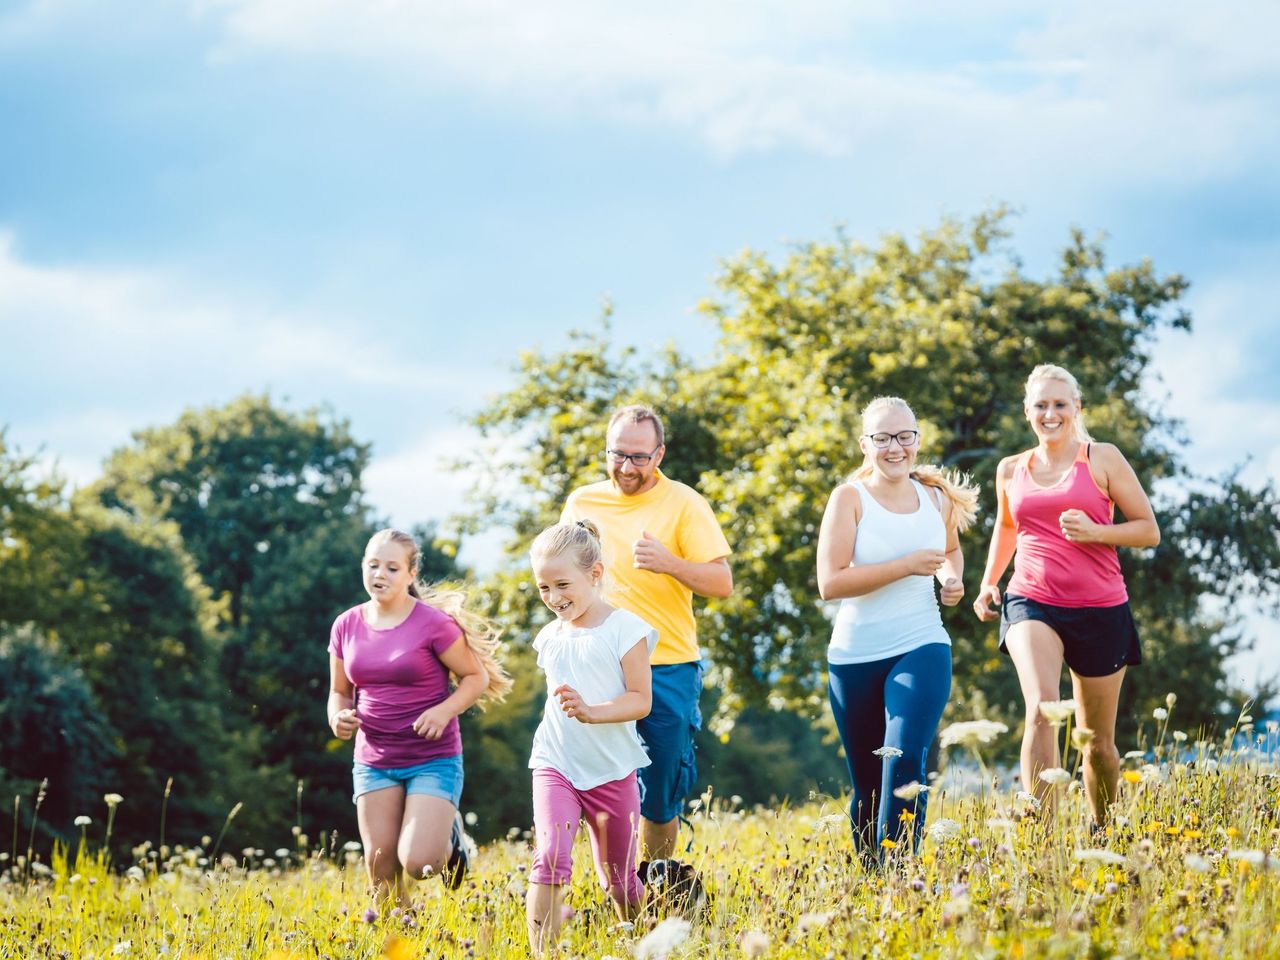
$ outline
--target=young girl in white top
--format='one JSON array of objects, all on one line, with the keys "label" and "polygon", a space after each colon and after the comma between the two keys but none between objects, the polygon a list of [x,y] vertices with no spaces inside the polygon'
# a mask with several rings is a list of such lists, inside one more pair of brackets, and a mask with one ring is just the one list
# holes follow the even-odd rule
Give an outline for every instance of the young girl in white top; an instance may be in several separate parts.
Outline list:
[{"label": "young girl in white top", "polygon": [[938,580],[942,604],[953,606],[962,598],[963,558],[957,536],[974,518],[977,491],[931,466],[915,466],[920,434],[915,416],[906,402],[894,396],[874,399],[863,412],[862,467],[832,492],[819,534],[817,572],[821,597],[841,600],[828,651],[829,696],[844,750],[854,791],[851,806],[855,848],[868,864],[902,842],[913,848],[924,822],[925,795],[908,800],[894,793],[912,782],[926,783],[925,759],[951,688],[950,639],[942,623],[933,581]]},{"label": "young girl in white top", "polygon": [[533,803],[537,846],[526,903],[530,946],[536,955],[557,942],[564,890],[571,877],[571,851],[580,820],[586,820],[599,881],[607,889],[621,920],[633,917],[645,898],[635,867],[640,801],[636,770],[649,762],[635,729],[635,721],[649,714],[651,702],[650,655],[657,642],[657,632],[639,617],[606,604],[599,591],[604,569],[599,532],[589,520],[554,525],[537,536],[529,552],[540,598],[557,617],[540,631],[533,645],[547,678],[548,698],[528,763],[533,772]]}]

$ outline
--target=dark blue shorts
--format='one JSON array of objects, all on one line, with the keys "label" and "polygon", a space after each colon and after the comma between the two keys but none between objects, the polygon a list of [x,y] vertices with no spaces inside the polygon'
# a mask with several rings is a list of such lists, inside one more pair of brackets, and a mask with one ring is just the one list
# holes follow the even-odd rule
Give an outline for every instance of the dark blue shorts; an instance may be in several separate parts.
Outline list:
[{"label": "dark blue shorts", "polygon": [[702,723],[699,701],[702,688],[703,667],[699,661],[685,663],[652,666],[652,705],[650,714],[637,722],[637,729],[651,763],[638,771],[641,789],[641,814],[644,819],[657,823],[668,823],[681,813],[685,798],[695,785],[697,776],[694,738]]},{"label": "dark blue shorts", "polygon": [[1013,593],[1004,597],[1001,614],[999,649],[1008,654],[1005,638],[1011,624],[1026,621],[1041,621],[1055,631],[1063,643],[1065,661],[1074,674],[1084,677],[1109,676],[1124,667],[1141,664],[1141,650],[1137,629],[1127,602],[1111,607],[1065,607],[1041,603]]}]

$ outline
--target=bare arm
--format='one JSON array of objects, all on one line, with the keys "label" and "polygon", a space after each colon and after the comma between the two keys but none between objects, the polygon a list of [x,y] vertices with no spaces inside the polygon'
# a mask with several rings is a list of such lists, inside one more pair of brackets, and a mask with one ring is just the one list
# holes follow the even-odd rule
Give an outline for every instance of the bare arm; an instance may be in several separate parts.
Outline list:
[{"label": "bare arm", "polygon": [[567,716],[578,719],[581,723],[617,723],[640,719],[648,715],[651,709],[651,673],[647,643],[642,638],[628,650],[621,660],[626,691],[612,700],[596,704],[586,704],[576,690],[564,683],[552,691],[552,695],[559,698],[561,707]]},{"label": "bare arm", "polygon": [[1063,535],[1070,541],[1085,543],[1100,543],[1121,547],[1154,547],[1160,543],[1160,531],[1148,498],[1130,464],[1117,447],[1108,443],[1098,443],[1093,446],[1091,466],[1101,486],[1125,518],[1124,522],[1113,524],[1096,524],[1080,510],[1064,511],[1060,520]]},{"label": "bare arm", "polygon": [[462,634],[439,655],[441,664],[458,678],[455,690],[446,699],[424,711],[413,724],[414,731],[425,738],[434,740],[440,737],[449,721],[460,714],[477,701],[488,687],[488,675]]},{"label": "bare arm", "polygon": [[941,586],[940,599],[943,605],[954,606],[962,599],[964,590],[963,585],[964,557],[960,546],[953,505],[950,499],[940,493],[934,488],[926,488],[935,500],[941,498],[940,508],[946,530],[945,553],[943,562],[936,575]]},{"label": "bare arm", "polygon": [[341,739],[350,739],[361,724],[354,710],[354,687],[346,673],[343,660],[331,654],[330,659],[331,671],[331,683],[327,703],[327,714],[329,726],[336,736]]},{"label": "bare arm", "polygon": [[998,618],[999,612],[991,608],[991,604],[1000,605],[1001,599],[999,583],[1015,553],[1017,532],[1007,504],[1006,487],[1016,464],[1017,457],[1006,457],[998,465],[996,478],[997,514],[987,559],[974,608],[979,620],[988,621]]},{"label": "bare arm", "polygon": [[935,550],[919,550],[883,563],[852,565],[857,524],[860,519],[860,503],[857,490],[849,484],[842,484],[832,491],[820,528],[817,551],[817,576],[820,596],[825,600],[831,600],[862,596],[904,577],[913,575],[934,576],[944,562],[944,552]]},{"label": "bare arm", "polygon": [[691,562],[675,555],[658,539],[644,531],[641,538],[633,544],[633,559],[636,568],[671,576],[699,596],[710,598],[727,598],[732,594],[733,580],[726,556],[703,562]]}]

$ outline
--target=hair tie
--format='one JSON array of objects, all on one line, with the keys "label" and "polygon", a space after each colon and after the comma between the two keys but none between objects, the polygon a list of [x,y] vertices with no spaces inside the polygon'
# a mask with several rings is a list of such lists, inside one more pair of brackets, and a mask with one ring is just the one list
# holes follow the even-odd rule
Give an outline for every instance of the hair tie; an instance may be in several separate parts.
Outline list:
[{"label": "hair tie", "polygon": [[585,530],[587,525],[581,520],[579,520],[574,522],[576,526]]}]

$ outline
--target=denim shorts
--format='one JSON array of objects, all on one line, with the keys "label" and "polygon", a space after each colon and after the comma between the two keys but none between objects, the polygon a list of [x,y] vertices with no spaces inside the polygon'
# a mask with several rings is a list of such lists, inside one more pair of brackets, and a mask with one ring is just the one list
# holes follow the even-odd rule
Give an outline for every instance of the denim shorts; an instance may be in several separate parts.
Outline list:
[{"label": "denim shorts", "polygon": [[407,795],[424,794],[445,799],[458,808],[463,788],[463,759],[461,753],[453,756],[436,758],[417,765],[398,768],[375,768],[356,761],[353,766],[353,802],[364,794],[392,787],[401,787]]},{"label": "denim shorts", "polygon": [[650,715],[637,721],[637,729],[651,763],[638,771],[641,790],[641,814],[644,819],[657,823],[668,823],[681,813],[685,797],[692,791],[697,779],[694,736],[703,724],[698,700],[702,690],[703,667],[699,661],[678,664],[652,666],[652,703]]}]

